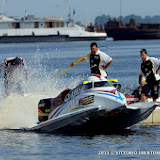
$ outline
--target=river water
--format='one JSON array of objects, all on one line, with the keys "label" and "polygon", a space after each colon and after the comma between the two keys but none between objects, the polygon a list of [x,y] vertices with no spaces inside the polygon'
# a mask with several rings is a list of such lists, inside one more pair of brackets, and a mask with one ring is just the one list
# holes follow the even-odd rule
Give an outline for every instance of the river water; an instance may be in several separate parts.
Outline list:
[{"label": "river water", "polygon": [[[8,97],[5,97],[3,81],[4,70],[0,74],[0,142],[0,159],[15,160],[33,159],[38,160],[48,159],[63,160],[74,160],[77,158],[84,160],[103,159],[159,159],[160,155],[160,126],[133,126],[128,130],[118,133],[107,135],[79,135],[73,136],[53,134],[43,134],[31,132],[27,132],[25,129],[36,125],[38,115],[37,110],[37,104],[41,98],[49,98],[54,97],[59,93],[66,88],[73,88],[89,75],[90,70],[88,61],[79,63],[55,80],[52,79],[71,65],[73,61],[78,58],[85,55],[90,52],[89,46],[91,42],[64,42],[62,43],[44,43],[12,44],[0,44],[0,61],[2,61],[6,58],[10,57],[19,56],[25,59],[29,70],[29,81],[24,83],[23,86],[25,94],[21,96],[14,94]],[[118,79],[126,91],[130,92],[136,89],[137,85],[141,61],[139,52],[142,48],[146,48],[150,56],[159,57],[160,59],[160,40],[149,40],[145,41],[141,40],[135,41],[116,41],[109,40],[98,42],[99,48],[108,54],[113,58],[113,63],[108,69],[108,79]]]}]

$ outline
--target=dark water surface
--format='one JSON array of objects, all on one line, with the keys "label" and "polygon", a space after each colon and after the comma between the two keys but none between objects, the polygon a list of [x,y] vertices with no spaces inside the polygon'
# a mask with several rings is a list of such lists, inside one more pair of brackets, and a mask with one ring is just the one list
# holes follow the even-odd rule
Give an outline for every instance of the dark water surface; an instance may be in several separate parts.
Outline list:
[{"label": "dark water surface", "polygon": [[[8,116],[8,120],[3,121],[0,119],[0,125],[8,130],[3,130],[0,126],[0,159],[21,160],[26,159],[45,160],[43,159],[68,160],[74,160],[78,158],[81,160],[108,159],[159,159],[160,155],[160,126],[134,126],[130,129],[120,133],[105,135],[104,134],[98,135],[66,135],[44,134],[22,131],[13,129],[19,129],[19,125],[18,122],[11,126],[7,125],[11,120]],[[21,56],[26,60],[29,69],[30,77],[29,85],[28,83],[25,87],[25,91],[29,94],[34,92],[35,96],[42,92],[44,94],[49,92],[53,94],[53,97],[69,86],[71,88],[75,87],[78,83],[89,75],[89,62],[83,62],[78,64],[47,86],[46,83],[64,70],[69,67],[72,62],[76,59],[87,54],[90,50],[89,46],[90,42],[66,42],[64,43],[42,43],[20,44],[0,44],[0,61],[8,57]],[[159,57],[160,59],[160,40],[149,40],[145,41],[104,41],[98,42],[100,49],[108,54],[113,58],[113,62],[108,71],[108,79],[116,78],[128,92],[134,90],[137,86],[139,72],[141,59],[139,53],[142,48],[146,48],[150,56]],[[29,109],[27,105],[31,102],[23,103],[21,109],[16,112],[16,117],[20,116],[24,110],[27,114]],[[3,71],[0,75],[1,95],[4,95],[3,78]],[[12,108],[12,104],[5,112],[1,113],[0,117],[5,116]],[[25,117],[25,122],[28,121],[32,124],[30,115]],[[21,121],[21,128],[25,128],[29,124],[22,126],[23,118],[18,121]],[[33,116],[37,116],[36,112]]]}]

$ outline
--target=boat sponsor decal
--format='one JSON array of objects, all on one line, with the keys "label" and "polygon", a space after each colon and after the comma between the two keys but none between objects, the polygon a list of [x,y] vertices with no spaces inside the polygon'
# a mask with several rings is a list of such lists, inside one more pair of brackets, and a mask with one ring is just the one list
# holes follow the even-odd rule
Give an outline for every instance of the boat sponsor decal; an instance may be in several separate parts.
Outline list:
[{"label": "boat sponsor decal", "polygon": [[139,101],[139,99],[137,98],[126,98],[127,101]]},{"label": "boat sponsor decal", "polygon": [[79,105],[86,105],[90,104],[94,102],[94,95],[89,95],[91,96],[84,97],[80,99],[79,100]]},{"label": "boat sponsor decal", "polygon": [[45,109],[45,113],[50,113],[50,109]]},{"label": "boat sponsor decal", "polygon": [[38,106],[39,108],[44,107],[45,107],[45,103],[40,103],[42,104],[38,104]]},{"label": "boat sponsor decal", "polygon": [[82,106],[80,107],[73,108],[69,111],[72,111],[84,108],[88,108],[88,106]]},{"label": "boat sponsor decal", "polygon": [[133,96],[125,95],[126,99],[128,105],[134,103],[134,102],[138,102],[139,100],[140,99]]},{"label": "boat sponsor decal", "polygon": [[69,101],[75,97],[80,94],[81,90],[83,85],[81,84],[79,85],[73,90],[66,95],[64,99],[64,102],[68,102]]},{"label": "boat sponsor decal", "polygon": [[115,93],[113,89],[112,91],[101,91],[100,93],[96,93],[96,94],[100,94],[109,96],[114,97],[122,101],[123,103],[124,101],[120,93],[117,91],[117,95],[115,90]]}]

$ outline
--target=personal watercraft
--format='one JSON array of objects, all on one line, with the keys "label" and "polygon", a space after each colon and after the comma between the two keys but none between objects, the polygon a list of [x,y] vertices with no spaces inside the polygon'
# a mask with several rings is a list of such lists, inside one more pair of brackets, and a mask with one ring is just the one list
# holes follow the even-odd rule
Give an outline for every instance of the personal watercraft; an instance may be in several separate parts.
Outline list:
[{"label": "personal watercraft", "polygon": [[130,95],[126,95],[122,92],[118,91],[117,86],[110,82],[105,78],[98,75],[90,75],[88,79],[79,84],[76,88],[72,89],[67,89],[60,93],[57,97],[53,98],[45,99],[40,100],[39,105],[38,103],[39,120],[38,124],[31,129],[39,132],[56,132],[60,133],[83,132],[107,132],[119,130],[124,129],[133,125],[147,118],[152,112],[156,107],[155,103],[151,102],[139,102],[139,99],[135,97]]}]

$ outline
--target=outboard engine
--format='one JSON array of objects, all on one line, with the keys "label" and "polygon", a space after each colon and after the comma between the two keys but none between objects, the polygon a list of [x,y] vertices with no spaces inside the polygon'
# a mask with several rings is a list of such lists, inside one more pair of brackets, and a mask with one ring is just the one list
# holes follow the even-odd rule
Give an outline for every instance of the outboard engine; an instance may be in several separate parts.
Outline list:
[{"label": "outboard engine", "polygon": [[38,116],[39,122],[45,121],[48,120],[48,116],[51,111],[52,111],[58,106],[64,103],[64,99],[67,94],[72,90],[68,88],[69,89],[66,89],[60,93],[57,97],[53,98],[43,99],[39,101],[38,108]]},{"label": "outboard engine", "polygon": [[38,118],[39,122],[45,121],[48,120],[48,114],[49,116],[51,105],[51,101],[50,103],[51,98],[47,99],[43,99],[39,101],[38,106]]}]

